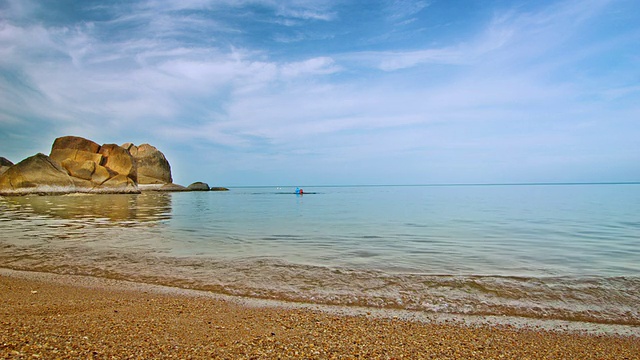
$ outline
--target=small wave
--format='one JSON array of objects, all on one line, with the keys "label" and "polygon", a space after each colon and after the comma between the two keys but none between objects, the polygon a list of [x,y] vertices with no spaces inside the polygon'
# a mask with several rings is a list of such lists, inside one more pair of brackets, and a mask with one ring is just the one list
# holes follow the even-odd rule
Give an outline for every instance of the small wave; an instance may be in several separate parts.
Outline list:
[{"label": "small wave", "polygon": [[[604,323],[640,325],[640,280],[637,262],[637,222],[634,218],[637,196],[620,190],[606,208],[590,206],[589,196],[583,198],[583,205],[556,213],[557,191],[547,193],[543,207],[534,211],[520,206],[521,190],[492,188],[491,193],[467,188],[464,193],[477,199],[471,202],[459,196],[460,187],[443,194],[426,188],[420,194],[430,201],[426,210],[423,201],[407,204],[406,199],[421,199],[413,188],[409,198],[403,188],[386,195],[377,190],[352,192],[346,197],[329,191],[308,201],[290,201],[281,196],[248,197],[246,192],[218,197],[201,197],[184,193],[168,194],[0,197],[0,266],[29,270],[104,277],[212,291],[225,294],[319,304],[351,305],[445,314],[510,315],[533,318],[575,320]],[[606,247],[598,238],[607,239]]]},{"label": "small wave", "polygon": [[94,276],[210,291],[230,295],[308,303],[412,310],[436,313],[478,315],[502,315],[535,318],[632,325],[640,325],[640,300],[636,297],[640,290],[640,279],[635,277],[590,278],[560,277],[537,278],[527,277],[438,275],[409,273],[391,274],[380,271],[292,264],[280,260],[258,257],[230,260],[199,258],[179,258],[164,256],[149,256],[131,251],[127,253],[92,250],[72,246],[54,253],[43,253],[41,248],[33,249],[4,245],[0,249],[0,262],[11,269]]}]

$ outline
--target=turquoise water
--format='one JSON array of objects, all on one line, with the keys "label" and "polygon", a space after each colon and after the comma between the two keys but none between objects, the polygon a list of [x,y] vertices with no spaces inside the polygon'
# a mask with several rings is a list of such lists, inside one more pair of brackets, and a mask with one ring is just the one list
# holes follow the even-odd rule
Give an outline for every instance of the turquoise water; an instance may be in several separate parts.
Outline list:
[{"label": "turquoise water", "polygon": [[235,295],[313,303],[395,308],[440,313],[517,316],[640,325],[640,184],[614,185],[552,185],[323,187],[305,187],[306,195],[294,195],[293,187],[232,188],[230,192],[148,193],[137,195],[88,195],[0,197],[0,267],[115,278],[211,291]]}]

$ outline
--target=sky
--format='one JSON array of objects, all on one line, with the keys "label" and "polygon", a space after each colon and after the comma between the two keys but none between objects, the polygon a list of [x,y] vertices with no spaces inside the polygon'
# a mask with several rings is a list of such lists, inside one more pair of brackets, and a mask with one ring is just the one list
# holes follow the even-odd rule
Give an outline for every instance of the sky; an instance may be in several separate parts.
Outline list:
[{"label": "sky", "polygon": [[68,135],[81,136],[99,143],[149,143],[162,151],[171,164],[174,182],[184,185],[201,180],[212,186],[269,186],[548,182],[615,182],[640,181],[640,2],[636,0],[511,1],[503,0],[142,0],[138,1],[0,0],[0,155],[16,163],[39,152],[49,154],[54,138]]}]

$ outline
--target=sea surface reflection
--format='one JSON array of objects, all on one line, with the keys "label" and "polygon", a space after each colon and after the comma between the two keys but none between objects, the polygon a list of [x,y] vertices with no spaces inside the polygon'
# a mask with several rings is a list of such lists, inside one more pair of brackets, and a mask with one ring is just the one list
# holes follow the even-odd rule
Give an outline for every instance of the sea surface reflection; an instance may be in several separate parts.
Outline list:
[{"label": "sea surface reflection", "polygon": [[125,221],[136,221],[145,222],[167,220],[171,217],[172,205],[171,193],[155,192],[149,192],[141,194],[77,194],[58,196],[30,196],[0,197],[0,208],[8,215],[17,218],[40,216],[61,219],[105,219],[115,223]]}]

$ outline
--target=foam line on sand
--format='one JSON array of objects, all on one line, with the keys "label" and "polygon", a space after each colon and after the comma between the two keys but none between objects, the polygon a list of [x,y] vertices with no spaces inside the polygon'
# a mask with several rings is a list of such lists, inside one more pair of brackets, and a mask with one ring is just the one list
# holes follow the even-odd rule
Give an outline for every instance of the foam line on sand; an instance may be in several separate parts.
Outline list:
[{"label": "foam line on sand", "polygon": [[640,338],[634,334],[592,333],[493,323],[454,321],[373,311],[369,309],[346,309],[289,304],[233,298],[202,292],[111,280],[0,269],[0,358],[193,358],[255,358],[259,359],[298,358],[328,359],[333,358],[446,358],[576,359],[639,359]]}]

